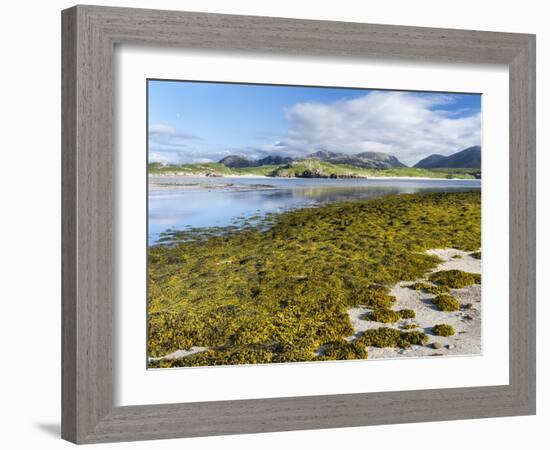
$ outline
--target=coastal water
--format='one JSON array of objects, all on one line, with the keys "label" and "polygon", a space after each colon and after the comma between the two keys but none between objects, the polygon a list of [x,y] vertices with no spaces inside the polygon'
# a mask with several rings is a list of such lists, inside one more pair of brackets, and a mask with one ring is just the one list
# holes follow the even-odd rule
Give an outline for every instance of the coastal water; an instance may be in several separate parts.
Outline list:
[{"label": "coastal water", "polygon": [[330,202],[374,197],[390,194],[445,191],[443,192],[479,190],[481,186],[481,180],[435,180],[413,179],[321,179],[225,177],[221,178],[162,176],[149,178],[148,211],[148,239],[150,246],[158,241],[160,234],[169,230],[180,230],[237,225],[244,220],[259,218],[268,213],[276,213],[295,208],[308,207]]}]

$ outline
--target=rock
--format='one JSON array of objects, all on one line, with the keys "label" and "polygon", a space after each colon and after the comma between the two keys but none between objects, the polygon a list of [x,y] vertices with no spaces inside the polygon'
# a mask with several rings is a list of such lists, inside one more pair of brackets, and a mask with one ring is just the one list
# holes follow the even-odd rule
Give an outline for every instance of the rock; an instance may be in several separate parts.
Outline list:
[{"label": "rock", "polygon": [[438,342],[435,342],[431,344],[431,348],[436,349],[440,349],[442,348],[442,344]]},{"label": "rock", "polygon": [[453,345],[447,344],[449,345],[445,345],[445,348],[449,349],[453,349],[455,347]]},{"label": "rock", "polygon": [[463,305],[462,304],[461,309],[467,310],[470,309],[472,309],[473,305],[472,303],[468,303]]},{"label": "rock", "polygon": [[469,315],[465,315],[462,319],[462,320],[469,321],[474,320],[473,317]]}]

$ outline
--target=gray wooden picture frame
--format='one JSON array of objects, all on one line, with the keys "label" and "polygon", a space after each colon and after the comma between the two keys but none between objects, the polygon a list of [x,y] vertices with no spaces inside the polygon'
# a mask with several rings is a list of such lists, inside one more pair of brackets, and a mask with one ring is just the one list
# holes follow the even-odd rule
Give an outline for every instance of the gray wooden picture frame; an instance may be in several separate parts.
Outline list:
[{"label": "gray wooden picture frame", "polygon": [[[76,6],[62,12],[62,357],[62,438],[77,443],[89,443],[326,428],[535,414],[535,35],[336,22],[88,6]],[[113,259],[115,198],[114,191],[114,118],[113,55],[116,44],[142,44],[193,49],[257,52],[273,55],[311,55],[335,58],[379,58],[423,61],[504,64],[509,67],[510,213],[509,384],[497,386],[226,401],[114,407],[112,358],[115,267]]]}]

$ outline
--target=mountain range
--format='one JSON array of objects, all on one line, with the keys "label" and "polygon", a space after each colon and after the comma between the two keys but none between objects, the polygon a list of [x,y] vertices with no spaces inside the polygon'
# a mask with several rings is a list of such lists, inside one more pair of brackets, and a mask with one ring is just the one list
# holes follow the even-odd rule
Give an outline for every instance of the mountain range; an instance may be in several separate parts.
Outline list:
[{"label": "mountain range", "polygon": [[334,164],[344,164],[364,168],[377,168],[379,169],[397,167],[408,167],[402,163],[394,156],[380,152],[365,152],[352,155],[322,150],[308,155],[302,158],[298,158],[294,159],[289,157],[275,156],[269,156],[258,160],[254,160],[238,155],[230,155],[223,158],[218,162],[230,168],[237,168],[258,167],[268,165],[275,165],[290,164],[294,162],[306,160],[317,160],[327,162]]},{"label": "mountain range", "polygon": [[413,166],[419,168],[431,169],[436,168],[481,168],[481,146],[472,146],[451,155],[445,156],[437,154],[433,154],[421,160]]},{"label": "mountain range", "polygon": [[[394,156],[383,152],[364,152],[352,155],[343,153],[321,150],[301,158],[284,157],[276,155],[254,160],[238,155],[229,155],[223,158],[218,162],[229,168],[242,168],[259,167],[269,165],[280,165],[291,164],[306,160],[317,160],[339,165],[346,165],[369,169],[383,169],[403,167],[407,167]],[[481,146],[473,146],[448,156],[433,154],[419,161],[412,167],[429,169],[438,168],[481,168]]]},{"label": "mountain range", "polygon": [[274,156],[270,156],[260,159],[256,160],[252,160],[239,155],[230,155],[221,159],[219,162],[227,167],[231,168],[235,168],[258,167],[268,165],[276,165],[287,164],[293,161],[293,159],[289,157]]}]

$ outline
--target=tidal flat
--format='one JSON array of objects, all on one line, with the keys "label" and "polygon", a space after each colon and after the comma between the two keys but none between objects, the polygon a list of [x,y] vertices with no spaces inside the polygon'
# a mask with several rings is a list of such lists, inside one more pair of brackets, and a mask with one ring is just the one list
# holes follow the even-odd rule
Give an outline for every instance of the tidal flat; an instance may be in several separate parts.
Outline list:
[{"label": "tidal flat", "polygon": [[[164,233],[162,240],[150,246],[148,252],[148,344],[149,368],[292,362],[393,357],[407,352],[411,355],[433,355],[431,348],[441,348],[447,341],[469,333],[455,323],[456,336],[436,337],[431,330],[450,314],[459,314],[463,303],[459,293],[445,283],[457,278],[474,281],[462,288],[467,295],[480,295],[480,275],[471,276],[467,270],[448,271],[446,267],[456,266],[461,259],[471,265],[459,267],[475,270],[480,267],[481,227],[481,196],[479,192],[432,192],[391,194],[378,197],[339,201],[265,215],[241,226],[211,227]],[[458,297],[460,310],[436,316],[421,312],[423,308],[438,309],[431,301],[433,295],[410,294],[405,302],[395,292],[400,289],[416,292],[406,285],[418,282]],[[378,322],[369,318],[396,318],[394,311],[402,311],[404,304],[409,311],[390,323]],[[357,317],[349,313],[356,310],[365,312]],[[369,323],[368,327],[357,327],[360,322]],[[432,249],[447,249],[445,254]],[[422,323],[414,322],[418,315]]]},{"label": "tidal flat", "polygon": [[290,210],[306,207],[314,207],[329,203],[370,198],[393,194],[424,192],[454,192],[480,189],[481,180],[361,179],[321,179],[246,177],[202,177],[149,175],[148,216],[148,236],[149,244],[158,243],[174,230],[180,231],[232,226],[240,227],[249,224],[253,224],[268,214],[277,214]]}]

